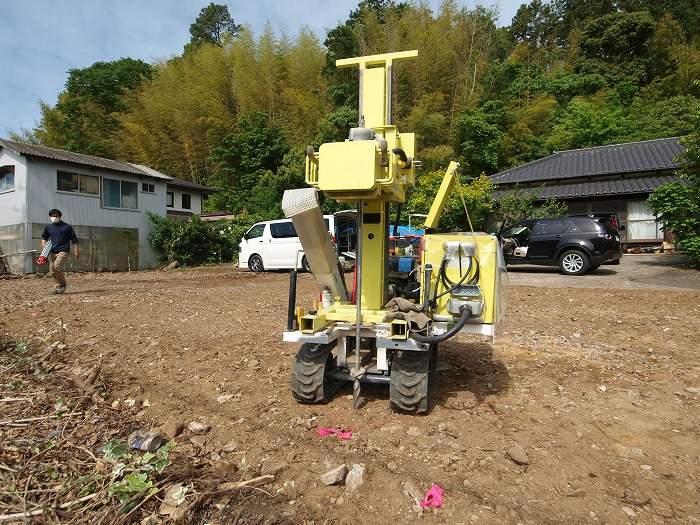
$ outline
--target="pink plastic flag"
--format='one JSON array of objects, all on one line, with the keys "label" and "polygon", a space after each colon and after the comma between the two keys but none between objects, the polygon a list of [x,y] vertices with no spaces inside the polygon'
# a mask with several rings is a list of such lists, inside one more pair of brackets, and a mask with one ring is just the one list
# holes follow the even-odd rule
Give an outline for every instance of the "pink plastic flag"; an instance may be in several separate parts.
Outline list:
[{"label": "pink plastic flag", "polygon": [[330,434],[334,434],[338,435],[341,439],[351,439],[352,437],[352,433],[348,431],[341,431],[330,429],[319,429],[318,433],[320,437],[321,436],[324,436]]},{"label": "pink plastic flag", "polygon": [[433,484],[426,494],[425,500],[419,504],[421,508],[426,506],[439,507],[442,505],[442,501],[443,491],[437,484]]}]

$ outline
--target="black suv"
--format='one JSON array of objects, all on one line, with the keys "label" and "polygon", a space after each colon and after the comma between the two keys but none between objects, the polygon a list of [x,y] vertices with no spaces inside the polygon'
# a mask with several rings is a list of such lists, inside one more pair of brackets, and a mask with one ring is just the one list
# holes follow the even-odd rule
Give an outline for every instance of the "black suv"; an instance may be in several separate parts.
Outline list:
[{"label": "black suv", "polygon": [[506,264],[530,264],[558,266],[563,273],[571,275],[580,275],[588,271],[593,271],[603,264],[619,264],[622,252],[619,232],[607,217],[571,216],[566,217],[531,219],[521,221],[501,231],[498,236],[501,242]]}]

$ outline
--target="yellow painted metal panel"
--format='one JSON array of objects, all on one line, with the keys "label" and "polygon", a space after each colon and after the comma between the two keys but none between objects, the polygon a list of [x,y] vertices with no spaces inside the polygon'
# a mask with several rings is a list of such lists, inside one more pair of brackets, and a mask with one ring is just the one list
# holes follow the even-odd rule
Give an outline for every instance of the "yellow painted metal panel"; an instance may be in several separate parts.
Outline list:
[{"label": "yellow painted metal panel", "polygon": [[449,165],[440,187],[429,212],[425,224],[425,229],[433,229],[437,228],[442,214],[449,197],[450,192],[454,184],[456,175],[456,170],[459,166],[459,163],[452,161]]},{"label": "yellow painted metal panel", "polygon": [[[386,205],[381,202],[371,202],[364,205],[362,210],[363,216],[362,231],[363,235],[362,256],[361,266],[362,270],[362,308],[373,309],[381,309],[385,303],[386,292],[385,277],[385,260],[388,255],[387,242],[386,236],[388,231]],[[378,223],[372,223],[365,220],[368,215],[379,217]]]},{"label": "yellow painted metal panel", "polygon": [[363,90],[361,94],[362,99],[362,117],[364,117],[365,127],[372,128],[385,125],[387,121],[386,116],[386,90],[387,88],[386,69],[377,67],[372,69],[365,69],[363,72]]},{"label": "yellow painted metal panel", "polygon": [[376,173],[377,165],[380,161],[376,152],[376,141],[361,141],[349,142],[322,144],[319,151],[318,187],[324,191],[341,191],[350,193],[354,191],[368,191],[374,189],[376,185]]},{"label": "yellow painted metal panel", "polygon": [[[501,272],[506,270],[499,264],[498,251],[500,247],[496,237],[481,233],[473,234],[465,232],[445,234],[425,234],[424,239],[424,244],[422,278],[423,283],[425,276],[425,264],[430,263],[433,267],[430,290],[431,294],[436,290],[436,283],[438,283],[438,276],[444,253],[443,243],[457,241],[465,243],[475,243],[477,247],[476,257],[479,265],[479,284],[482,290],[485,307],[483,314],[483,322],[489,324],[495,323],[499,319],[498,286]],[[437,298],[437,307],[433,310],[434,314],[441,316],[450,315],[447,309],[447,302],[450,298],[450,293]],[[459,268],[447,268],[448,276],[452,282],[460,281]],[[437,286],[438,295],[446,290],[444,285],[440,282]]]}]

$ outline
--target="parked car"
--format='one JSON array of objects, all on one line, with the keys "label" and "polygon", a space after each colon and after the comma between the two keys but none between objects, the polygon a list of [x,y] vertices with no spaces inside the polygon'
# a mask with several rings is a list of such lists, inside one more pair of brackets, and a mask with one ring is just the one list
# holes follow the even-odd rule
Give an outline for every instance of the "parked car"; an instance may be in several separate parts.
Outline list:
[{"label": "parked car", "polygon": [[571,216],[567,217],[531,219],[521,221],[502,230],[499,235],[506,264],[529,264],[559,266],[561,272],[570,275],[580,275],[593,270],[604,264],[619,264],[622,253],[619,231],[614,227],[608,217]]},{"label": "parked car", "polygon": [[[245,233],[239,245],[239,268],[247,268],[256,273],[273,269],[287,269],[300,268],[307,272],[311,270],[295,228],[291,219],[281,219],[256,223]],[[323,215],[329,233],[332,238],[338,254],[346,259],[354,260],[354,253],[356,241],[356,222],[354,211],[340,212],[333,215]]]}]

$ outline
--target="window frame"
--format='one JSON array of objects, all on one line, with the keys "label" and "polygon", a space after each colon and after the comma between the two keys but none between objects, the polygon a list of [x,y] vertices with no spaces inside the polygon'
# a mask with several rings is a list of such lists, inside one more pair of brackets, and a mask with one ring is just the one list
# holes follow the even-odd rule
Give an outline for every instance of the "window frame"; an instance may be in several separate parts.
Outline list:
[{"label": "window frame", "polygon": [[166,191],[166,208],[174,208],[174,192],[170,191]]},{"label": "window frame", "polygon": [[144,182],[142,180],[141,185],[141,192],[144,193],[155,194],[155,185],[154,183]]},{"label": "window frame", "polygon": [[[102,177],[102,184],[101,188],[102,192],[102,207],[111,209],[132,210],[139,211],[138,192],[138,185],[136,182],[119,179],[114,179],[107,177]],[[114,199],[115,197],[111,193],[108,195],[105,188],[105,182],[112,183],[119,182],[119,206],[116,206],[106,203],[107,199]],[[134,206],[125,206],[124,203],[125,196],[131,197],[130,193],[125,194],[125,185],[133,185],[133,192]]]},{"label": "window frame", "polygon": [[[80,173],[56,169],[56,187],[58,192],[94,197],[101,197],[101,181],[99,176]],[[77,184],[76,189],[72,189],[69,187],[61,187],[61,174],[77,178]],[[96,192],[87,191],[88,186],[95,186],[95,183],[97,188]],[[88,184],[83,181],[89,181],[93,184]]]},{"label": "window frame", "polygon": [[[14,166],[7,165],[0,167],[0,193],[10,192],[15,190],[15,171]],[[11,185],[6,184],[8,180],[11,180]]]},{"label": "window frame", "polygon": [[[187,193],[182,193],[181,196],[181,206],[183,210],[191,210],[192,208],[192,195]],[[187,205],[185,202],[186,198],[187,200]]]}]

